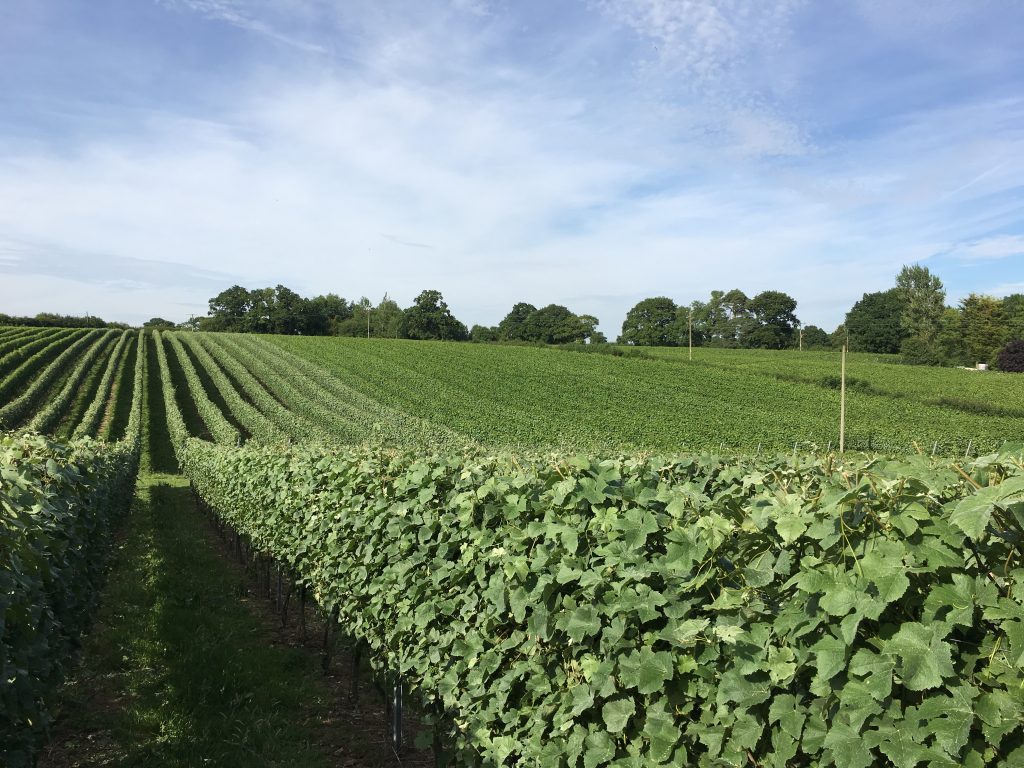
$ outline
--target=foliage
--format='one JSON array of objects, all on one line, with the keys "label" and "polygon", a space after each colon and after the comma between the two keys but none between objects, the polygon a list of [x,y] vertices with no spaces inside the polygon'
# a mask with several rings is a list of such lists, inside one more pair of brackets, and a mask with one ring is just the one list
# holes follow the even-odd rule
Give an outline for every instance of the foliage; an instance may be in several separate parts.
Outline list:
[{"label": "foliage", "polygon": [[470,337],[465,325],[453,316],[441,293],[435,290],[425,290],[418,295],[413,305],[405,311],[401,323],[401,336],[408,339],[462,341]]},{"label": "foliage", "polygon": [[604,343],[607,339],[597,330],[598,318],[588,315],[576,315],[564,306],[552,304],[539,309],[528,303],[517,303],[497,327],[498,339],[502,341],[514,341],[550,344],[585,343]]},{"label": "foliage", "polygon": [[176,323],[159,317],[154,317],[144,323],[142,328],[153,330],[172,330],[176,327]]},{"label": "foliage", "polygon": [[142,338],[144,334],[125,331],[119,339],[111,353],[108,357],[104,371],[96,393],[74,432],[75,438],[95,435],[114,386],[116,373],[127,350],[131,341]]},{"label": "foliage", "polygon": [[678,308],[672,299],[665,297],[655,297],[642,300],[629,310],[623,323],[619,343],[642,346],[674,346],[679,343],[686,343],[685,338],[681,340],[678,332],[677,315]]},{"label": "foliage", "polygon": [[809,325],[803,329],[803,348],[810,350],[826,350],[832,348],[832,341],[830,336],[826,331],[815,325]]},{"label": "foliage", "polygon": [[77,637],[90,620],[111,542],[112,527],[131,501],[139,448],[131,443],[103,444],[87,440],[62,446],[35,435],[0,435],[0,713],[0,763],[9,768],[29,768],[48,728],[56,687],[67,669]]},{"label": "foliage", "polygon": [[498,327],[488,327],[475,324],[470,330],[470,341],[477,343],[483,343],[496,342],[500,339]]},{"label": "foliage", "polygon": [[349,633],[364,641],[377,668],[397,670],[441,718],[462,764],[522,764],[596,768],[607,765],[746,765],[753,754],[762,765],[851,765],[980,765],[1023,758],[1024,688],[1020,543],[1024,528],[1024,472],[1018,447],[962,467],[920,458],[841,463],[828,459],[586,459],[432,455],[220,447],[192,440],[182,446],[183,466],[197,491],[223,519],[297,574]]},{"label": "foliage", "polygon": [[960,301],[961,333],[967,360],[976,363],[989,363],[1007,340],[1007,323],[1001,300],[972,293]]},{"label": "foliage", "polygon": [[795,314],[797,303],[791,296],[779,291],[763,291],[748,302],[747,307],[755,322],[742,336],[743,346],[750,348],[782,349],[794,346],[796,327],[799,323]]},{"label": "foliage", "polygon": [[944,308],[945,292],[941,280],[926,267],[914,265],[903,267],[896,279],[896,289],[903,305],[903,312],[901,322],[905,336],[919,339],[931,355],[931,348],[939,331]]},{"label": "foliage", "polygon": [[997,361],[999,370],[1006,372],[1024,372],[1024,340],[1017,339],[1008,343],[999,353]]},{"label": "foliage", "polygon": [[24,366],[30,366],[31,384],[21,390],[21,394],[0,407],[0,429],[11,429],[22,423],[32,412],[39,401],[53,383],[66,373],[69,366],[84,352],[92,347],[110,334],[116,334],[115,330],[104,331],[98,329],[87,332],[61,351],[47,366],[41,367],[39,363],[47,358],[46,351],[51,348],[40,351],[0,385],[0,391],[8,392],[11,388],[11,382],[22,378]]},{"label": "foliage", "polygon": [[894,288],[887,291],[871,293],[865,293],[859,301],[855,303],[845,317],[844,326],[849,335],[849,350],[877,353],[899,353],[906,334],[903,326],[904,300],[899,289]]},{"label": "foliage", "polygon": [[[824,447],[838,442],[839,392],[824,382],[839,375],[839,357],[833,353],[701,349],[688,362],[686,348],[642,347],[650,359],[604,355],[568,355],[550,348],[500,345],[456,345],[383,341],[275,337],[249,340],[255,355],[271,357],[271,345],[309,359],[348,391],[336,401],[350,403],[353,390],[372,403],[419,418],[489,446],[599,451],[604,449],[677,451],[728,446],[747,449],[792,448],[795,441]],[[981,381],[969,372],[944,369],[917,370],[894,364],[896,359],[854,355],[848,362],[848,377],[866,379],[874,389],[848,393],[847,446],[909,452],[913,440],[948,452],[996,449],[1004,439],[1024,433],[1024,421],[1008,415],[990,418],[933,401],[944,394],[967,401],[1015,402],[1024,398],[1020,383],[993,376]]]},{"label": "foliage", "polygon": [[123,323],[105,321],[101,318],[90,316],[75,316],[46,312],[42,312],[33,317],[21,316],[12,316],[0,313],[0,326],[58,327],[63,328],[110,328],[127,329],[127,325]]},{"label": "foliage", "polygon": [[499,338],[504,341],[527,341],[524,332],[524,325],[528,317],[537,311],[536,307],[529,303],[521,302],[514,305],[512,309],[498,325]]}]

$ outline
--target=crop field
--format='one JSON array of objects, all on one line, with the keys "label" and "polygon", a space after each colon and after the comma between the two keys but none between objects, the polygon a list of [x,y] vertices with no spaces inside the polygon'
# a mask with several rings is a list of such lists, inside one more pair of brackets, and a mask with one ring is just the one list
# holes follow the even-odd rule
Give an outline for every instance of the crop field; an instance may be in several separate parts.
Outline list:
[{"label": "crop field", "polygon": [[[824,353],[754,353],[717,350],[657,350],[644,357],[581,354],[559,349],[422,342],[207,334],[0,328],[0,452],[0,584],[0,764],[29,766],[46,735],[53,689],[97,598],[94,588],[150,432],[165,431],[181,473],[221,525],[315,601],[384,676],[399,675],[447,765],[600,768],[607,766],[980,766],[1024,764],[1024,377],[902,367],[883,359],[854,355],[849,359],[849,453],[838,455],[838,357]],[[159,431],[145,418],[163,413]]]},{"label": "crop field", "polygon": [[[745,450],[793,448],[794,443],[823,450],[838,443],[840,366],[838,354],[697,349],[694,362],[686,361],[686,350],[643,350],[657,359],[567,353],[559,349],[352,339],[265,337],[260,343],[271,343],[317,363],[350,387],[389,406],[450,428],[486,445],[510,447],[673,452],[724,447]],[[850,448],[913,452],[915,440],[922,450],[963,455],[968,447],[985,452],[1024,433],[1024,376],[914,367],[876,361],[876,356],[851,355],[848,364],[847,444]]]}]

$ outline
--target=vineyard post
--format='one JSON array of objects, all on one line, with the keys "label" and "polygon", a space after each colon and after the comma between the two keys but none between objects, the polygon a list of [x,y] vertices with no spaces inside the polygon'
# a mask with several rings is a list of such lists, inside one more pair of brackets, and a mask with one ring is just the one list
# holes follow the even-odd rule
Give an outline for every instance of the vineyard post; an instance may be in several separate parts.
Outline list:
[{"label": "vineyard post", "polygon": [[692,305],[689,311],[688,327],[689,347],[689,360],[692,361],[692,351],[693,347],[692,340]]},{"label": "vineyard post", "polygon": [[799,329],[799,351],[803,352],[803,329],[801,326]]},{"label": "vineyard post", "polygon": [[845,448],[845,433],[846,411],[846,386],[845,382],[846,368],[846,358],[847,348],[845,343],[842,348],[841,365],[841,398],[840,421],[839,452],[844,454]]}]

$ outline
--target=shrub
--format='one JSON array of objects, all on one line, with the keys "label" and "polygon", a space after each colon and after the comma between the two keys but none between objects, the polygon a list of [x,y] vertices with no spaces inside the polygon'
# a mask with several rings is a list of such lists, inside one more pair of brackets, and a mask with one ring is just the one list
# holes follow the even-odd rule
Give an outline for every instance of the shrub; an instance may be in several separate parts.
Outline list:
[{"label": "shrub", "polygon": [[1012,372],[1024,372],[1024,340],[1018,339],[1009,342],[999,353],[998,358],[998,367],[1001,371]]}]

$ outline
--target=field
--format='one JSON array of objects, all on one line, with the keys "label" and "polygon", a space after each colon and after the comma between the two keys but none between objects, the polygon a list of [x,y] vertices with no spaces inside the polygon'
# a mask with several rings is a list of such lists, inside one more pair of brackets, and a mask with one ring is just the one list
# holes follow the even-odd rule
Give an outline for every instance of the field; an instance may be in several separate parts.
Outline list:
[{"label": "field", "polygon": [[60,666],[98,599],[90,574],[101,572],[137,465],[152,473],[160,451],[227,531],[305,592],[362,648],[379,674],[399,674],[433,730],[435,752],[450,764],[576,767],[679,765],[726,766],[1014,765],[1024,761],[1024,445],[1024,377],[905,367],[865,355],[849,357],[848,444],[858,451],[838,456],[838,357],[827,353],[760,353],[720,350],[653,350],[635,358],[544,348],[418,342],[204,334],[0,329],[0,428],[11,430],[0,453],[0,577],[12,585],[1,595],[0,757],[6,765],[28,765],[42,741]]}]

